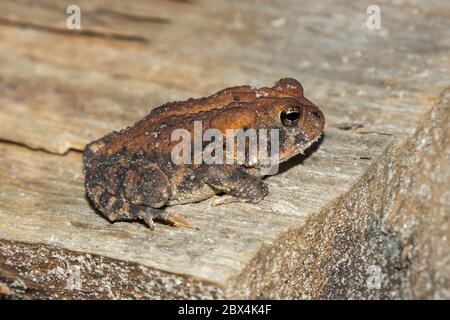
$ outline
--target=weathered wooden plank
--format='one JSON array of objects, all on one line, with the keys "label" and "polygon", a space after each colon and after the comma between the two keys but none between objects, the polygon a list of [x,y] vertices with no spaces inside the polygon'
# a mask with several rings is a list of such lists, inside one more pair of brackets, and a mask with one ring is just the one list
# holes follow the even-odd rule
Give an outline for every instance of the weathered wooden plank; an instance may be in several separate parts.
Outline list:
[{"label": "weathered wooden plank", "polygon": [[[399,221],[392,232],[381,221],[394,210],[407,221],[417,218],[417,210],[410,216],[396,202],[402,195],[399,180],[406,175],[393,164],[409,157],[410,153],[397,149],[407,141],[420,148],[417,128],[449,85],[450,63],[450,8],[444,0],[427,4],[417,1],[381,3],[383,29],[371,32],[364,26],[368,2],[332,1],[283,2],[223,1],[208,2],[142,1],[77,1],[82,9],[82,33],[65,29],[67,1],[13,1],[0,3],[0,248],[0,293],[26,294],[11,284],[16,276],[33,290],[29,296],[74,297],[255,297],[259,295],[278,297],[394,296],[395,276],[385,291],[374,293],[333,288],[340,279],[332,265],[343,266],[343,273],[358,270],[358,285],[363,284],[369,262],[389,267],[398,256],[396,251],[382,250],[386,241],[403,250],[409,230]],[[234,204],[213,208],[207,202],[170,208],[187,216],[200,230],[177,229],[159,224],[153,233],[139,223],[109,223],[93,211],[85,198],[80,153],[86,143],[112,130],[132,124],[152,108],[166,101],[206,95],[227,86],[245,83],[267,85],[284,76],[294,76],[302,81],[307,96],[321,107],[327,118],[325,137],[317,149],[282,166],[280,175],[267,178],[272,193],[258,205]],[[85,291],[66,287],[64,280],[68,272],[64,263],[81,267]],[[373,260],[355,249],[347,254],[366,259],[368,263],[344,265],[339,258],[353,242],[366,251],[375,250]],[[446,137],[449,128],[436,120],[435,131]],[[33,266],[17,263],[27,257],[39,266],[33,279]],[[111,283],[110,291],[105,284],[95,293],[98,277]],[[445,162],[436,157],[426,161],[441,169]],[[97,266],[105,274],[89,277],[89,271]],[[58,276],[45,277],[47,270],[57,270]],[[440,103],[439,115],[445,114],[447,104]],[[446,212],[436,216],[437,221],[445,221]],[[107,268],[103,264],[120,265],[123,269]],[[121,282],[134,284],[121,291]],[[434,136],[422,126],[426,139]],[[89,263],[76,264],[79,255]],[[380,236],[382,228],[391,237]],[[394,190],[400,196],[388,197]],[[423,151],[418,158],[428,159]],[[408,172],[409,181],[416,173]]]},{"label": "weathered wooden plank", "polygon": [[[273,192],[261,203],[244,205],[237,204],[220,207],[210,207],[209,202],[174,207],[168,210],[186,213],[191,221],[200,228],[201,232],[158,225],[156,232],[151,232],[142,224],[117,223],[112,225],[92,210],[85,197],[81,158],[80,153],[72,152],[63,157],[30,150],[15,145],[0,145],[1,180],[9,182],[2,185],[0,191],[2,206],[0,215],[2,223],[2,238],[35,243],[51,243],[74,251],[82,248],[88,252],[131,261],[177,273],[188,274],[223,284],[251,260],[263,243],[270,243],[282,232],[296,225],[301,227],[305,217],[334,197],[349,184],[348,177],[339,172],[354,172],[356,163],[361,171],[368,162],[364,160],[342,161],[334,163],[334,169],[324,172],[321,165],[328,162],[326,149],[317,152],[306,160],[299,158],[282,168],[283,173],[268,179]],[[327,188],[333,180],[336,189],[320,197],[310,197],[321,188]],[[291,192],[297,193],[296,199],[292,199]],[[310,162],[317,165],[308,167]],[[297,165],[301,160],[303,165]]]},{"label": "weathered wooden plank", "polygon": [[[288,12],[282,7],[267,6],[260,10],[244,4],[235,4],[233,8],[217,1],[213,7],[199,1],[192,4],[175,4],[140,2],[127,5],[116,2],[109,6],[101,2],[95,5],[82,2],[80,6],[89,13],[108,8],[134,13],[149,12],[164,17],[171,14],[171,22],[157,32],[148,29],[145,25],[132,28],[135,36],[156,37],[151,43],[119,42],[114,40],[48,32],[34,28],[24,29],[4,21],[37,24],[65,30],[61,21],[65,21],[64,1],[57,3],[44,1],[42,5],[17,2],[5,2],[0,14],[2,27],[0,51],[2,55],[2,122],[9,124],[17,117],[22,118],[22,123],[3,127],[0,137],[60,153],[72,148],[81,149],[86,142],[107,132],[130,124],[154,107],[166,101],[204,95],[227,86],[242,83],[268,85],[276,79],[288,75],[299,77],[305,85],[307,94],[320,105],[326,107],[328,117],[354,118],[353,108],[362,108],[377,115],[390,105],[398,112],[414,103],[414,113],[403,115],[398,121],[412,122],[422,108],[411,95],[422,94],[424,98],[437,96],[443,88],[438,83],[445,79],[448,69],[444,51],[429,52],[427,60],[423,54],[430,40],[422,40],[422,34],[417,35],[418,39],[412,39],[408,32],[400,28],[388,34],[386,30],[376,33],[359,27],[364,20],[365,5],[330,6],[324,11],[342,18],[330,19],[327,14],[319,14],[327,7],[326,3],[299,7],[292,4]],[[446,10],[429,21],[421,21],[421,27],[435,38],[437,47],[446,32]],[[387,26],[393,23],[397,25],[417,8],[390,6],[384,17]],[[127,24],[128,19],[109,19],[104,28],[110,30]],[[386,124],[384,117],[375,117],[369,130],[382,129]],[[281,17],[287,21],[277,29],[270,22]],[[346,37],[356,39],[351,48],[342,40]],[[86,29],[90,31],[91,21],[88,15],[85,19]],[[408,50],[398,50],[391,43],[399,43]],[[392,129],[406,127],[391,122]],[[429,71],[428,64],[435,61],[436,67]],[[27,113],[36,115],[31,124]],[[397,66],[393,71],[390,62],[396,60]],[[356,96],[349,107],[349,95]],[[289,29],[290,43],[286,42],[286,33]],[[207,24],[209,32],[201,32]],[[333,50],[323,50],[333,44]],[[382,56],[376,48],[383,48]],[[196,14],[203,19],[194,19]]]}]

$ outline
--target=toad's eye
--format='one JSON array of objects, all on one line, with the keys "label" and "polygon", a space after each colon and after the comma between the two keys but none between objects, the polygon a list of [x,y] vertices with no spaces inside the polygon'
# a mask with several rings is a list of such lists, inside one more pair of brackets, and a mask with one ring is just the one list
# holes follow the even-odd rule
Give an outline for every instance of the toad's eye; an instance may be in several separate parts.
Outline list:
[{"label": "toad's eye", "polygon": [[285,126],[290,127],[297,125],[299,121],[301,116],[301,112],[299,107],[297,106],[290,106],[282,111],[280,115],[280,118],[282,122]]}]

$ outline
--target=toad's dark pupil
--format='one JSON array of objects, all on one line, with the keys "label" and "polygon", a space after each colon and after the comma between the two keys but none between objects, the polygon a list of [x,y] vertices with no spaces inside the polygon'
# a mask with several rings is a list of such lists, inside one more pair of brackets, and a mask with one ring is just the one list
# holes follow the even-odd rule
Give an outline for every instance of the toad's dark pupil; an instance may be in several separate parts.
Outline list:
[{"label": "toad's dark pupil", "polygon": [[299,110],[296,108],[292,109],[288,109],[283,111],[281,115],[281,119],[282,121],[285,126],[293,126],[297,124],[300,118],[300,110]]},{"label": "toad's dark pupil", "polygon": [[300,115],[300,113],[298,112],[290,112],[289,114],[288,112],[285,116],[286,119],[291,121],[295,121],[299,119]]}]

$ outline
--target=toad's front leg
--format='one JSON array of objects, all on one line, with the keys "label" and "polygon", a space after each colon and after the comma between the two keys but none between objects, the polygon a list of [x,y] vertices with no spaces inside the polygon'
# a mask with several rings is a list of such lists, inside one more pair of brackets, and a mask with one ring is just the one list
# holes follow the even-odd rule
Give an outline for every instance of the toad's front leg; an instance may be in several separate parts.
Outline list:
[{"label": "toad's front leg", "polygon": [[245,202],[256,203],[262,200],[269,192],[268,187],[262,180],[261,178],[250,173],[244,168],[236,165],[211,165],[206,168],[203,180],[209,185],[217,191],[225,193],[225,195],[212,201],[210,204],[214,206],[222,204],[236,202]]}]

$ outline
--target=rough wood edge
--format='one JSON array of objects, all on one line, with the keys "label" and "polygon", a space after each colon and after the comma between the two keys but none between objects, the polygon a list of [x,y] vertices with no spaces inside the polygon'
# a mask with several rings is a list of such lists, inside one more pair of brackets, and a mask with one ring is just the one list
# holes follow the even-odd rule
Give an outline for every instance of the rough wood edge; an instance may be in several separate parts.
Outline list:
[{"label": "rough wood edge", "polygon": [[[378,158],[374,160],[365,173],[353,185],[349,190],[323,207],[319,212],[310,216],[303,227],[297,229],[293,228],[280,237],[271,247],[264,246],[242,274],[233,280],[233,286],[227,289],[227,297],[233,297],[296,299],[340,299],[344,298],[375,299],[435,298],[446,299],[450,298],[450,264],[443,262],[447,269],[439,271],[446,276],[436,280],[442,283],[440,287],[429,290],[415,287],[414,278],[419,276],[411,265],[415,263],[413,250],[417,253],[425,240],[421,236],[417,230],[402,231],[403,226],[424,212],[419,211],[407,212],[399,203],[415,201],[413,189],[407,194],[402,195],[402,188],[406,187],[402,177],[407,173],[417,180],[420,175],[427,184],[432,184],[426,172],[409,168],[404,163],[414,158],[419,165],[429,160],[438,170],[443,169],[444,183],[449,188],[449,181],[445,182],[445,174],[450,180],[450,172],[444,172],[450,147],[450,142],[448,137],[450,117],[450,86],[443,91],[434,106],[417,122],[415,133],[398,140],[392,140]],[[381,289],[371,289],[367,282],[371,275],[371,266],[381,269]],[[417,150],[425,137],[433,139],[433,135],[442,139],[433,141],[427,149]],[[353,249],[355,243],[363,248],[362,252]],[[435,203],[431,203],[428,209],[433,210]],[[427,270],[431,278],[433,270]],[[439,268],[431,264],[430,268]]]}]

